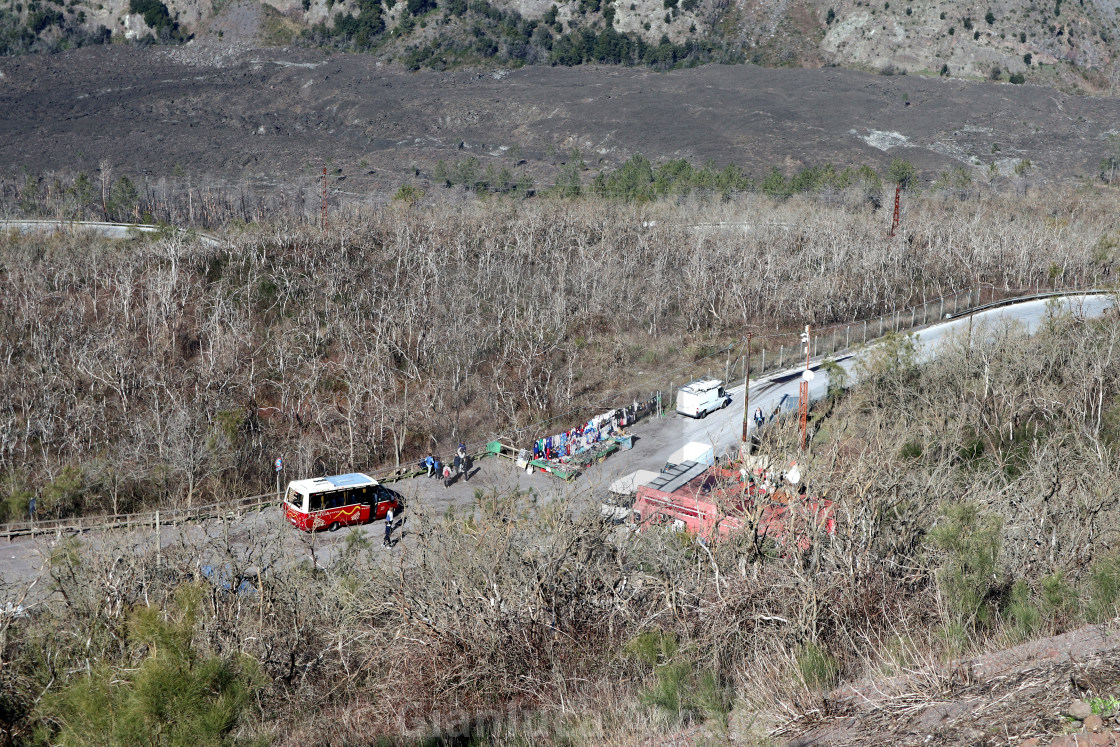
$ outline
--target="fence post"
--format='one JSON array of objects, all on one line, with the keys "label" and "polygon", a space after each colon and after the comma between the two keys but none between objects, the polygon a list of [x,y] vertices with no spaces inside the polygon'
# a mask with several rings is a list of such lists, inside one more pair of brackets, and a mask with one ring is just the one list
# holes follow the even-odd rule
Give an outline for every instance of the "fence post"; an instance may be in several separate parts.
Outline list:
[{"label": "fence post", "polygon": [[883,333],[883,324],[884,318],[882,314],[879,318],[879,337],[882,337]]},{"label": "fence post", "polygon": [[850,348],[850,324],[846,326],[845,349]]},{"label": "fence post", "polygon": [[814,336],[813,343],[813,356],[816,357],[817,355],[817,349],[818,345],[819,335]]},{"label": "fence post", "polygon": [[764,346],[761,353],[761,362],[760,373],[764,373],[766,369],[766,350]]},{"label": "fence post", "polygon": [[779,358],[779,362],[778,366],[780,370],[784,366],[784,345],[780,345]]},{"label": "fence post", "polygon": [[864,345],[867,341],[867,320],[865,319],[863,323],[863,341]]},{"label": "fence post", "polygon": [[939,314],[938,318],[939,320],[944,318],[944,300],[943,295],[940,299],[940,303]]},{"label": "fence post", "polygon": [[160,566],[161,554],[160,523],[160,514],[158,508],[155,513],[155,533],[156,555],[156,567],[158,571]]},{"label": "fence post", "polygon": [[910,328],[911,328],[912,330],[915,325],[915,323],[916,307],[912,307],[912,312]]}]

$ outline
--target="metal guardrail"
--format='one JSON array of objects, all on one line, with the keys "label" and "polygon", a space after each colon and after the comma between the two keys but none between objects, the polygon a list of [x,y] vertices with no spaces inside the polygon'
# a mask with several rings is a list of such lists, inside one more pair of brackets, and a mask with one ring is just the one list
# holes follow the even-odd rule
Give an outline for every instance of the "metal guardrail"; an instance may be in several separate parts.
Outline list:
[{"label": "metal guardrail", "polygon": [[[1038,285],[1033,288],[1001,289],[991,286],[982,286],[866,320],[825,326],[815,331],[812,359],[830,356],[889,333],[923,327],[933,322],[960,317],[977,312],[1025,301],[1081,294],[1105,294],[1113,291],[1093,286],[1044,289]],[[187,508],[160,509],[127,514],[87,516],[0,524],[0,535],[10,541],[16,537],[42,534],[77,533],[97,529],[114,529],[173,524],[239,514],[272,506],[281,501],[273,492],[230,501]],[[420,466],[402,466],[365,471],[380,482],[394,482],[426,473]],[[784,368],[783,345],[776,360],[772,353],[767,366],[766,347],[752,358],[751,371],[758,376]],[[468,452],[474,460],[491,455],[484,447],[490,440],[468,445]],[[824,346],[818,346],[821,339],[829,340]],[[852,329],[860,333],[853,340]],[[796,340],[796,334],[790,334],[791,340]],[[756,368],[755,357],[761,357]],[[443,460],[450,456],[438,455]],[[983,299],[990,292],[989,300]]]}]

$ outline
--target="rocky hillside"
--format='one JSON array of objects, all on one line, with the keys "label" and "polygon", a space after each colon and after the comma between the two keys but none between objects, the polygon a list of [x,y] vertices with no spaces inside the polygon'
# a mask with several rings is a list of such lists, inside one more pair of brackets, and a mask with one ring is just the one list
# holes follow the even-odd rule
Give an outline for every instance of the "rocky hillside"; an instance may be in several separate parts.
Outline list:
[{"label": "rocky hillside", "polygon": [[286,45],[294,43],[367,52],[412,68],[444,69],[465,64],[635,64],[666,68],[711,61],[810,67],[836,65],[891,74],[919,73],[1037,83],[1114,95],[1120,87],[1120,13],[1112,0],[994,0],[990,2],[827,0],[263,0],[104,0],[0,0],[0,55],[31,51],[52,51],[85,44],[122,41],[180,43],[193,38],[248,45]]},{"label": "rocky hillside", "polygon": [[1005,80],[1015,75],[1036,83],[1060,83],[1114,93],[1120,84],[1120,69],[1114,63],[1118,48],[1117,5],[1110,0],[1027,2],[1020,0],[996,0],[990,2],[843,2],[825,12],[827,31],[821,44],[821,55],[831,63],[889,72],[933,72],[945,75],[986,77]]}]

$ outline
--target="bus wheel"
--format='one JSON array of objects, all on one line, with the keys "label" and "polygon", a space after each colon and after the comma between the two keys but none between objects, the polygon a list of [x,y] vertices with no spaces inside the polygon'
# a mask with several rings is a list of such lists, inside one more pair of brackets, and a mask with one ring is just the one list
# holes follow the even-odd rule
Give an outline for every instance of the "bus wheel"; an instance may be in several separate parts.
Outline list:
[{"label": "bus wheel", "polygon": [[328,527],[328,531],[332,532],[336,532],[341,526],[339,522],[336,521],[331,523]]}]

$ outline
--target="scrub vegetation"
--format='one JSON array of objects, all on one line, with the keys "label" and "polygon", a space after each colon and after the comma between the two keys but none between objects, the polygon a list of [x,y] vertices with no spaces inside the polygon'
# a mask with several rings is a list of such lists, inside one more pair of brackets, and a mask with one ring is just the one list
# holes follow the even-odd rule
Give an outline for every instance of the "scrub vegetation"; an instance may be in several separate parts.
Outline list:
[{"label": "scrub vegetation", "polygon": [[[835,534],[828,536],[808,526],[801,550],[777,546],[752,531],[705,546],[672,531],[623,533],[574,501],[542,504],[531,494],[482,494],[469,509],[434,516],[422,505],[409,507],[418,530],[402,563],[354,534],[327,568],[310,561],[317,537],[307,534],[294,554],[287,526],[255,533],[243,548],[229,544],[228,531],[156,552],[120,538],[60,546],[49,562],[52,598],[21,617],[2,618],[3,729],[18,740],[69,744],[128,743],[135,731],[215,744],[355,743],[392,735],[405,741],[466,735],[477,743],[626,742],[695,724],[715,739],[763,740],[812,727],[834,707],[824,697],[836,684],[892,674],[1113,618],[1120,612],[1120,555],[1114,466],[1120,439],[1120,382],[1113,361],[1120,339],[1120,317],[1088,321],[1055,306],[1038,335],[1026,337],[1013,327],[978,327],[951,340],[936,361],[924,362],[891,348],[867,361],[864,382],[814,409],[815,438],[801,462],[812,486],[837,502]],[[916,698],[950,699],[969,683],[933,675],[901,705],[913,709]],[[765,453],[790,455],[797,449],[791,427],[771,425],[759,445]],[[1050,727],[1042,717],[1016,726],[1044,734]],[[217,557],[216,570],[199,568],[199,557]],[[904,442],[920,443],[920,454],[899,450]]]},{"label": "scrub vegetation", "polygon": [[[0,735],[32,744],[131,744],[141,732],[168,744],[302,744],[469,738],[478,743],[622,743],[695,726],[712,739],[773,740],[811,728],[838,707],[825,697],[835,685],[903,672],[1116,617],[1120,610],[1120,486],[1113,477],[1120,440],[1120,316],[1090,320],[1054,303],[1037,334],[977,325],[952,338],[935,361],[923,361],[907,336],[890,336],[865,362],[852,389],[837,385],[813,411],[811,449],[798,461],[813,491],[836,502],[834,535],[806,527],[804,545],[780,547],[755,530],[707,545],[671,531],[634,534],[604,522],[583,496],[546,504],[533,494],[479,492],[472,508],[444,513],[411,504],[406,549],[391,556],[354,533],[325,566],[314,552],[319,538],[272,524],[235,537],[229,528],[164,546],[120,533],[57,542],[36,585],[3,580],[0,599],[27,605],[0,615]],[[913,195],[902,230],[892,241],[863,184],[830,191],[653,202],[549,197],[424,207],[406,198],[334,221],[327,236],[293,217],[227,227],[218,247],[177,232],[120,242],[73,236],[0,236],[0,473],[4,516],[21,519],[34,495],[41,518],[217,501],[271,488],[271,456],[283,452],[292,473],[346,472],[415,459],[430,448],[519,430],[544,417],[583,411],[602,398],[667,387],[668,374],[745,332],[866,317],[981,283],[1018,288],[1077,281],[1116,284],[1116,196],[1086,192],[961,200],[946,190]],[[797,452],[793,424],[777,422],[764,429],[758,449],[788,462]],[[916,696],[946,698],[969,683],[931,674]],[[1023,727],[1048,734],[1049,721]]]},{"label": "scrub vegetation", "polygon": [[[1118,260],[1112,196],[1065,195],[1009,200],[996,196],[964,203],[945,193],[911,197],[903,234],[887,241],[883,213],[868,202],[866,183],[843,189],[779,199],[748,193],[733,200],[646,204],[550,198],[422,207],[401,198],[378,210],[333,219],[329,236],[299,221],[232,226],[217,247],[184,233],[113,242],[84,236],[0,236],[0,354],[4,358],[0,427],[5,516],[20,517],[30,495],[38,494],[42,518],[195,504],[270,490],[272,454],[288,454],[293,471],[336,473],[413,462],[429,450],[506,434],[520,441],[536,435],[531,424],[556,415],[575,419],[604,398],[627,402],[728,360],[708,357],[753,330],[763,332],[868,318],[985,283],[1015,289],[1115,281]],[[103,193],[109,207],[136,194],[128,184],[110,181]]]}]

